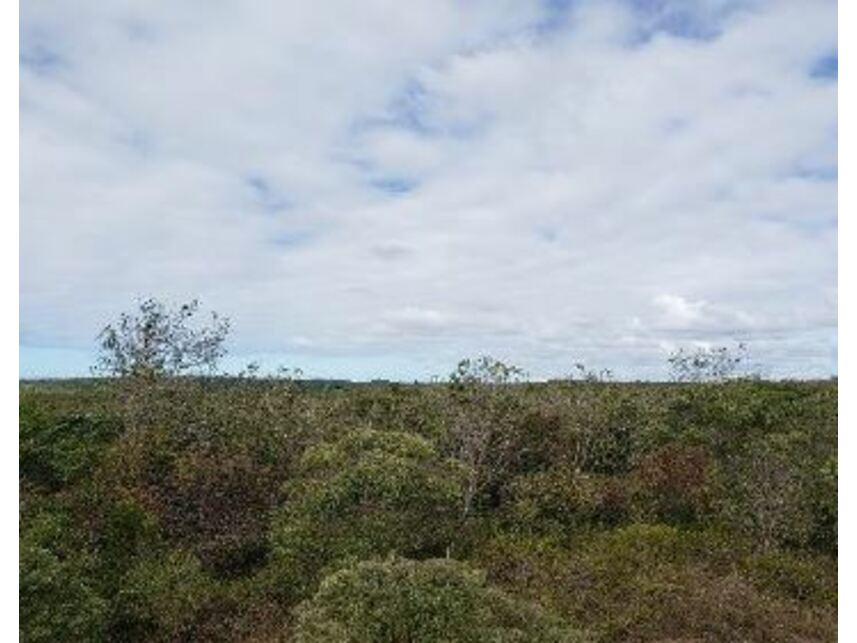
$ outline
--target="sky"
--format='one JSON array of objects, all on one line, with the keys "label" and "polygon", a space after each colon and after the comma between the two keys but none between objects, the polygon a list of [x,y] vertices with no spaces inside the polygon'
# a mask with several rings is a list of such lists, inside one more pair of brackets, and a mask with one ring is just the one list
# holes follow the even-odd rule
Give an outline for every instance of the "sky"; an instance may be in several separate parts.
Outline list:
[{"label": "sky", "polygon": [[232,320],[227,368],[258,360],[264,367],[291,366],[317,377],[421,379],[448,374],[462,357],[488,354],[523,367],[535,378],[566,376],[578,361],[622,378],[663,379],[671,351],[746,343],[753,370],[767,377],[825,377],[837,372],[837,3],[827,0],[337,0],[306,2],[34,0],[20,5],[20,376],[81,376],[95,360],[96,336],[102,327],[149,295],[177,304],[194,298]]}]

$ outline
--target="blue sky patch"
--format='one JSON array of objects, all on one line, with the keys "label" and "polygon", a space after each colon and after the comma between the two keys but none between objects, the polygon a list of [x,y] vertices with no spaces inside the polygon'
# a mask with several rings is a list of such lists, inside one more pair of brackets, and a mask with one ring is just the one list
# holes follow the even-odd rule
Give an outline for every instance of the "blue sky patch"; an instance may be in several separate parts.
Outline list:
[{"label": "blue sky patch", "polygon": [[35,44],[20,51],[19,58],[21,66],[25,67],[38,74],[44,75],[54,73],[63,67],[66,63],[59,53],[41,44]]},{"label": "blue sky patch", "polygon": [[810,70],[810,76],[814,78],[830,79],[834,80],[838,80],[838,53],[834,53],[825,56],[815,61]]}]

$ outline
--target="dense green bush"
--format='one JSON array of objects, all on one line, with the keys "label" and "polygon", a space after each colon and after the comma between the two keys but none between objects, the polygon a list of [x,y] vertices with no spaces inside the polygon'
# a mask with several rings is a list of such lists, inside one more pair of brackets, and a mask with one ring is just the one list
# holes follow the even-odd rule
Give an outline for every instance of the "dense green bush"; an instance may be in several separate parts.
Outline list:
[{"label": "dense green bush", "polygon": [[120,427],[116,419],[87,415],[75,415],[68,417],[55,418],[41,412],[25,400],[20,413],[19,462],[20,475],[31,484],[38,485],[50,491],[56,491],[91,474],[105,452],[107,446],[120,432]]},{"label": "dense green bush", "polygon": [[838,550],[838,469],[837,456],[829,456],[818,468],[816,474],[812,478],[810,492],[810,503],[813,514],[813,524],[810,536],[810,543],[815,550],[834,555]]},{"label": "dense green bush", "polygon": [[42,509],[29,517],[21,532],[19,557],[20,575],[20,606],[21,640],[35,642],[65,640],[97,640],[103,635],[109,607],[108,601],[99,594],[95,571],[97,561],[85,547],[85,543],[71,515],[55,507]]},{"label": "dense green bush", "polygon": [[786,597],[820,605],[836,603],[837,597],[836,570],[833,562],[824,558],[784,551],[756,555],[748,558],[745,563],[749,576],[762,590],[771,590]]},{"label": "dense green bush", "polygon": [[592,525],[609,526],[620,524],[631,516],[632,505],[631,486],[623,477],[574,472],[561,469],[556,469],[545,472],[517,477],[508,484],[504,491],[503,503],[501,509],[505,524],[511,529],[531,533],[561,533],[585,528]]},{"label": "dense green bush", "polygon": [[123,579],[122,586],[115,598],[116,612],[113,625],[114,635],[118,639],[143,641],[157,639],[173,640],[190,632],[197,616],[213,598],[215,586],[204,573],[198,561],[191,555],[177,551],[160,556],[143,559],[129,571]]},{"label": "dense green bush", "polygon": [[817,474],[812,468],[812,459],[801,462],[801,443],[790,443],[791,435],[770,435],[753,441],[752,449],[730,461],[730,466],[721,473],[720,490],[717,504],[722,520],[730,525],[734,531],[755,540],[762,550],[771,550],[780,546],[804,547],[810,542],[814,526],[812,486],[810,477]]},{"label": "dense green bush", "polygon": [[749,546],[720,531],[686,531],[673,526],[637,524],[614,530],[581,534],[567,545],[562,540],[503,536],[487,544],[476,554],[476,561],[486,569],[491,580],[512,592],[548,605],[561,616],[588,629],[600,641],[649,640],[781,641],[802,640],[835,640],[835,602],[828,592],[836,577],[823,561],[756,560]]},{"label": "dense green bush", "polygon": [[20,549],[20,615],[21,640],[27,642],[44,642],[86,640],[97,640],[103,635],[109,602],[98,594],[90,571],[91,561],[81,557],[64,560],[48,549],[33,543],[23,542]]},{"label": "dense green bush", "polygon": [[453,544],[462,509],[463,467],[454,462],[439,458],[431,444],[420,437],[404,433],[365,430],[346,432],[339,440],[310,448],[303,456],[296,478],[288,485],[284,508],[275,519],[272,531],[274,561],[281,573],[280,586],[299,596],[312,586],[322,569],[338,560],[370,557],[393,552],[416,557],[436,556],[444,553]]},{"label": "dense green bush", "polygon": [[484,575],[459,562],[440,559],[421,561],[393,558],[385,560],[363,561],[339,571],[324,579],[312,599],[300,606],[296,640],[301,642],[378,643],[405,641],[437,642],[454,641],[475,643],[486,641],[569,642],[582,640],[579,634],[534,606],[514,600],[485,584]]}]

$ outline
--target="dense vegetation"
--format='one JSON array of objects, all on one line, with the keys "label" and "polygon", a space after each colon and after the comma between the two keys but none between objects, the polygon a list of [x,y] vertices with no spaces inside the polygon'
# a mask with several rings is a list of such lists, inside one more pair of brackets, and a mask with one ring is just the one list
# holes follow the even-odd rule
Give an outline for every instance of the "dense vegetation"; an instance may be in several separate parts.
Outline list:
[{"label": "dense vegetation", "polygon": [[447,384],[311,387],[287,378],[128,377],[67,383],[20,384],[20,612],[22,641],[677,641],[828,641],[836,639],[837,567],[837,383],[777,383],[743,380],[714,383],[638,384],[585,381],[526,384],[515,372],[488,361],[464,363]]},{"label": "dense vegetation", "polygon": [[443,385],[321,386],[289,377],[259,378],[256,366],[237,377],[214,377],[230,322],[213,314],[208,325],[196,326],[197,301],[172,309],[151,298],[102,331],[98,370],[107,379],[48,384],[23,383],[20,390],[21,638],[25,641],[304,641],[352,642],[717,640],[784,641],[836,639],[837,483],[837,383],[775,383],[733,378],[745,347],[680,351],[669,357],[674,384],[619,384],[578,364],[578,380],[530,384],[521,370],[487,357],[462,361]]}]

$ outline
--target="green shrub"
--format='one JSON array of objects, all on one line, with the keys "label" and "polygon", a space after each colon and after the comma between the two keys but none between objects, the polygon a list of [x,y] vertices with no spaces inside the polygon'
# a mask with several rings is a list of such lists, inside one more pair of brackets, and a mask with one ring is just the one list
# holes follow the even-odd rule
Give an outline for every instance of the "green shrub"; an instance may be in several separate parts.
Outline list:
[{"label": "green shrub", "polygon": [[748,572],[758,586],[764,590],[769,590],[797,600],[820,604],[835,604],[837,599],[836,570],[831,561],[821,557],[808,557],[789,552],[770,552],[748,558]]},{"label": "green shrub", "polygon": [[838,469],[836,455],[828,458],[818,469],[810,484],[811,503],[813,518],[813,524],[809,538],[811,546],[818,551],[835,555],[838,550]]},{"label": "green shrub", "polygon": [[451,641],[468,642],[499,641],[542,642],[580,641],[580,634],[533,606],[516,601],[485,584],[484,575],[458,562],[450,560],[413,561],[397,558],[356,563],[325,578],[313,598],[299,607],[297,638],[298,642],[377,643],[407,641],[420,641],[426,643]]},{"label": "green shrub", "polygon": [[422,438],[403,432],[350,431],[336,442],[314,446],[304,454],[297,478],[288,486],[285,507],[275,519],[272,532],[273,554],[282,589],[300,595],[310,587],[324,567],[338,560],[352,558],[362,559],[393,552],[417,557],[436,556],[447,550],[453,542],[461,511],[462,467],[456,463],[438,458],[432,446]]},{"label": "green shrub", "polygon": [[172,639],[190,633],[196,619],[214,597],[216,586],[204,573],[198,560],[185,552],[173,551],[165,555],[155,556],[141,561],[127,573],[122,582],[122,586],[115,599],[116,610],[111,628],[113,637],[119,640],[145,640]]},{"label": "green shrub", "polygon": [[103,637],[108,607],[107,601],[99,595],[93,573],[93,559],[76,541],[74,528],[69,516],[59,513],[41,512],[31,520],[21,535],[19,558],[20,589],[19,606],[21,640],[31,643],[80,640],[99,640]]},{"label": "green shrub", "polygon": [[155,519],[166,542],[172,547],[189,549],[203,564],[207,572],[222,578],[234,578],[253,574],[264,562],[268,554],[267,528],[283,482],[288,478],[299,438],[292,431],[293,390],[286,384],[261,383],[257,389],[242,381],[230,384],[167,380],[135,391],[123,403],[130,428],[110,450],[104,477],[105,486],[118,487],[139,500]]},{"label": "green shrub", "polygon": [[815,522],[813,513],[812,482],[813,471],[807,471],[807,463],[801,462],[800,449],[784,443],[780,436],[769,436],[765,439],[755,440],[752,451],[728,461],[729,467],[721,469],[716,504],[720,519],[736,533],[756,542],[759,549],[769,551],[782,546],[804,548],[811,539]]},{"label": "green shrub", "polygon": [[552,604],[553,597],[549,588],[556,588],[564,579],[569,562],[568,552],[564,549],[562,539],[553,537],[536,537],[505,533],[480,544],[471,559],[474,564],[486,570],[490,582],[514,591],[515,595],[523,596],[544,605]]},{"label": "green shrub", "polygon": [[599,409],[586,423],[590,425],[586,441],[586,446],[581,464],[582,469],[595,474],[612,475],[627,473],[631,469],[638,426],[641,422],[636,406],[627,400],[615,397],[614,388],[603,388],[595,399]]},{"label": "green shrub", "polygon": [[25,403],[20,412],[19,465],[20,475],[32,483],[53,492],[92,474],[105,451],[106,445],[119,435],[121,427],[115,420],[89,415],[77,415],[56,419],[42,414]]},{"label": "green shrub", "polygon": [[102,574],[108,587],[115,589],[125,573],[139,560],[152,554],[159,542],[158,526],[155,519],[133,498],[126,498],[116,502],[107,509],[103,524],[98,538],[99,562]]},{"label": "green shrub", "polygon": [[620,477],[571,472],[567,470],[552,470],[516,478],[505,488],[502,509],[505,522],[512,529],[529,533],[560,534],[575,529],[585,528],[589,525],[616,525],[629,517],[631,494],[628,483]]},{"label": "green shrub", "polygon": [[[549,584],[552,604],[559,613],[597,631],[604,641],[654,640],[771,641],[836,639],[835,602],[807,605],[779,589],[772,593],[769,587],[740,572],[741,557],[746,550],[740,542],[725,540],[721,532],[687,531],[664,525],[633,525],[609,532],[584,536],[572,545],[562,574],[553,573]],[[836,576],[826,572],[828,581]]]},{"label": "green shrub", "polygon": [[99,640],[103,635],[108,606],[107,601],[99,596],[89,575],[86,563],[79,560],[62,560],[49,550],[29,544],[23,544],[20,550],[20,611],[21,641],[30,643],[80,640],[85,641]]}]

